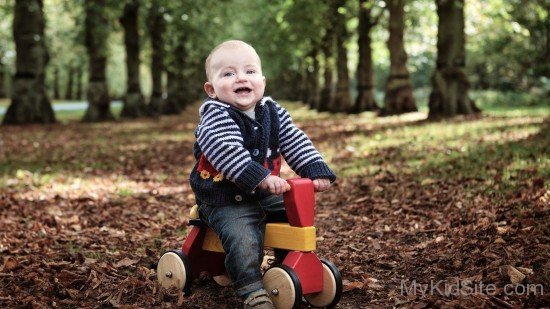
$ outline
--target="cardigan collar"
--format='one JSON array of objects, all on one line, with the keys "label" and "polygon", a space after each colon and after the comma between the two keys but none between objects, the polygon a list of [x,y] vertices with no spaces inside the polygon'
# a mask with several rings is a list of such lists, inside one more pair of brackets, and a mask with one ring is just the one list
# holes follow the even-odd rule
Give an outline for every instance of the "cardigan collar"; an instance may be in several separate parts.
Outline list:
[{"label": "cardigan collar", "polygon": [[[201,117],[206,110],[208,106],[212,105],[219,106],[225,108],[229,108],[233,107],[231,105],[220,100],[215,99],[211,98],[206,98],[203,103],[199,109],[199,114]],[[265,105],[265,102],[274,100],[271,97],[267,96],[265,97],[264,97],[258,102],[261,106]]]}]

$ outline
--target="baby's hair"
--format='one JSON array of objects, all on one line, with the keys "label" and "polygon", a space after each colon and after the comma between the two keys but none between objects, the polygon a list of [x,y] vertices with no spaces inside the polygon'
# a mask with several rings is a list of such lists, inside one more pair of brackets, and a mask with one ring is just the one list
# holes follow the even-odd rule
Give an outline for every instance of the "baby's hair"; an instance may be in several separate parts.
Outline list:
[{"label": "baby's hair", "polygon": [[[222,48],[229,48],[248,47],[255,51],[256,52],[254,48],[249,44],[243,41],[237,40],[229,40],[224,42],[223,42],[215,47],[209,54],[205,62],[205,68],[207,79],[209,82],[210,80],[210,64],[212,57],[215,53],[217,51]],[[258,59],[260,62],[260,66],[261,64],[261,60],[258,55]]]}]

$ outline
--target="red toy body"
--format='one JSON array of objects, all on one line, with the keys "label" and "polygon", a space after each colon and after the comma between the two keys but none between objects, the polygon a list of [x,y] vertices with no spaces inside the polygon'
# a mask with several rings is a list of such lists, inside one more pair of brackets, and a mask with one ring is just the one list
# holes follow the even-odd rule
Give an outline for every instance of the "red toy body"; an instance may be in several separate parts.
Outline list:
[{"label": "red toy body", "polygon": [[[276,234],[292,243],[273,248],[288,251],[282,263],[269,268],[264,274],[264,285],[277,308],[291,308],[299,306],[303,295],[309,304],[318,307],[329,307],[338,303],[342,292],[342,280],[339,272],[333,264],[324,260],[320,260],[314,252],[305,248],[315,248],[315,241],[314,226],[315,199],[313,183],[309,178],[287,180],[292,189],[283,195],[287,215],[290,226],[273,224],[283,232]],[[196,219],[196,226],[192,227],[180,250],[166,252],[158,263],[157,276],[161,284],[166,287],[175,285],[187,291],[192,280],[196,278],[204,271],[208,272],[211,276],[224,276],[225,272],[224,261],[225,255],[218,241],[209,239],[208,227]],[[303,239],[296,243],[296,231],[303,232]],[[269,242],[269,237],[274,238],[266,233],[266,246],[274,241]],[[289,248],[298,248],[303,250],[295,250]],[[231,282],[226,278],[225,283]]]}]

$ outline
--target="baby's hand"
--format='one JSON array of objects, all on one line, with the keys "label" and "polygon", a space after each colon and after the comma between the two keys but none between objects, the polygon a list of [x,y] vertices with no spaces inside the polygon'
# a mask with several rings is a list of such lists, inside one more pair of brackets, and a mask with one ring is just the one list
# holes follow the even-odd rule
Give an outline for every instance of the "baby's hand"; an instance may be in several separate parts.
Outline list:
[{"label": "baby's hand", "polygon": [[266,190],[275,195],[279,195],[290,190],[290,185],[283,179],[277,176],[270,175],[259,184],[259,188]]},{"label": "baby's hand", "polygon": [[315,191],[321,192],[324,191],[328,190],[330,188],[331,184],[329,179],[314,179],[313,182]]}]

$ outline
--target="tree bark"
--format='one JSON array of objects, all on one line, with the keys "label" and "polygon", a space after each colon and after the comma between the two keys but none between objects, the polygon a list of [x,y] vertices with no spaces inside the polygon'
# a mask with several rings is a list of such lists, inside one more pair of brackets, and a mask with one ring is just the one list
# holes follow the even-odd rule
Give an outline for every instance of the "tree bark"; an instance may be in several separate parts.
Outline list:
[{"label": "tree bark", "polygon": [[334,71],[333,73],[334,65],[333,61],[334,35],[332,29],[332,25],[328,25],[325,34],[323,38],[322,47],[324,61],[323,70],[324,68],[323,79],[324,79],[323,86],[320,93],[320,100],[318,106],[318,111],[328,111],[333,104],[333,79]]},{"label": "tree bark", "polygon": [[308,87],[307,94],[305,102],[311,109],[317,109],[319,105],[320,97],[319,88],[319,67],[320,67],[318,58],[319,50],[317,47],[314,47],[310,53],[310,57],[312,60],[311,67],[311,71],[308,69],[306,74]]},{"label": "tree bark", "polygon": [[77,67],[76,72],[76,92],[75,97],[77,100],[81,100],[84,99],[83,94],[83,69],[81,65]]},{"label": "tree bark", "polygon": [[175,71],[171,69],[167,69],[167,98],[165,101],[164,107],[161,114],[168,115],[172,115],[179,114],[182,110],[180,105],[180,101],[184,100],[183,95],[182,86],[183,82],[184,82],[180,72]]},{"label": "tree bark", "polygon": [[46,91],[45,82],[45,73],[49,58],[44,36],[45,22],[42,0],[16,0],[14,11],[13,32],[16,48],[16,73],[13,80],[12,91],[12,100],[3,120],[3,124],[52,123],[56,122],[55,115]]},{"label": "tree bark", "polygon": [[60,82],[59,73],[59,69],[56,67],[54,70],[54,80],[53,99],[60,99]]},{"label": "tree bark", "polygon": [[149,104],[150,110],[155,116],[161,113],[164,107],[163,91],[162,84],[162,74],[164,70],[164,35],[166,27],[163,15],[164,11],[164,8],[160,6],[158,0],[153,0],[151,9],[150,9],[148,17],[148,28],[151,40],[151,47],[152,51],[151,60],[152,88],[152,92],[150,102]]},{"label": "tree bark", "polygon": [[66,89],[65,94],[65,99],[68,100],[73,100],[74,98],[74,94],[73,90],[74,86],[74,82],[75,70],[73,64],[71,63],[68,68],[68,76]]},{"label": "tree bark", "polygon": [[109,21],[106,19],[105,0],[86,0],[85,5],[85,43],[89,59],[89,80],[87,94],[88,103],[88,108],[83,118],[84,122],[94,122],[115,120],[110,110],[110,99],[106,79],[107,48],[106,44],[109,31]]},{"label": "tree bark", "polygon": [[404,46],[404,30],[405,26],[404,21],[404,13],[405,0],[386,0],[390,15],[389,28],[389,37],[387,45],[390,52],[390,73],[385,86],[385,91],[384,107],[380,115],[389,115],[400,114],[408,112],[417,111],[416,103],[412,91],[412,84],[408,70],[406,66],[407,56]]},{"label": "tree bark", "polygon": [[140,61],[139,57],[140,49],[138,27],[139,0],[131,0],[125,4],[123,16],[119,19],[124,29],[124,38],[126,53],[127,83],[127,89],[123,104],[122,110],[120,114],[121,118],[137,118],[145,114],[145,107],[144,98],[140,86],[140,73],[139,71]]},{"label": "tree bark", "polygon": [[345,45],[345,43],[349,35],[346,26],[346,16],[338,12],[338,8],[345,6],[345,0],[337,0],[336,3],[334,12],[335,16],[336,46],[337,44],[337,80],[333,104],[331,110],[333,112],[350,112],[352,109],[352,102],[350,89],[349,72],[347,64],[348,63],[347,52]]},{"label": "tree bark", "polygon": [[164,115],[178,114],[183,110],[189,101],[188,95],[185,88],[186,82],[185,83],[184,68],[186,67],[187,51],[185,47],[185,43],[187,40],[187,36],[185,33],[181,33],[173,51],[173,62],[167,72],[168,81],[167,84],[167,97],[163,111]]},{"label": "tree bark", "polygon": [[6,73],[5,66],[2,61],[2,56],[0,53],[0,98],[4,98],[7,97],[6,87],[5,83]]},{"label": "tree bark", "polygon": [[468,96],[469,84],[465,71],[465,44],[464,21],[464,0],[436,0],[437,10],[439,19],[438,28],[437,53],[437,59],[436,68],[431,79],[432,87],[432,91],[429,98],[429,118],[450,117],[461,114],[472,114],[480,111]]},{"label": "tree bark", "polygon": [[367,8],[367,4],[366,0],[359,0],[360,9],[359,10],[358,40],[359,52],[359,61],[356,74],[358,95],[355,101],[354,110],[355,113],[359,113],[365,111],[375,111],[379,110],[374,94],[374,66],[372,56],[371,39],[370,34],[373,27],[377,24],[377,20],[371,16],[372,12],[371,6]]}]

